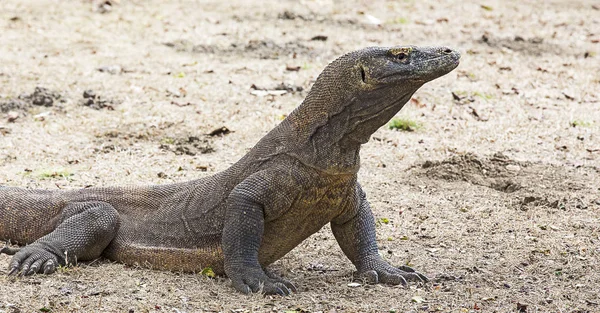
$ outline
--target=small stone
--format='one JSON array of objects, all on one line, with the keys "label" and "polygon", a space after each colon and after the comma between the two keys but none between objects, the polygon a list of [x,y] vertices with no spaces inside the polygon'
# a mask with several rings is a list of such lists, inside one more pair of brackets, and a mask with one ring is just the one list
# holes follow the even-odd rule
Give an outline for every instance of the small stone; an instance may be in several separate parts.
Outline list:
[{"label": "small stone", "polygon": [[539,200],[537,197],[533,196],[527,196],[523,199],[522,204],[526,204],[525,205],[533,202]]},{"label": "small stone", "polygon": [[511,164],[510,164],[506,166],[506,168],[508,171],[517,172],[521,170],[519,169],[521,169],[519,165]]},{"label": "small stone", "polygon": [[103,72],[105,72],[113,75],[118,74],[120,74],[123,70],[121,66],[117,65],[112,65],[108,66],[105,66],[98,68],[98,71]]},{"label": "small stone", "polygon": [[5,126],[0,125],[0,134],[2,135],[6,135],[11,133],[11,129]]},{"label": "small stone", "polygon": [[175,89],[168,88],[166,91],[167,95],[168,96],[175,97],[177,98],[182,97],[182,93],[179,91]]},{"label": "small stone", "polygon": [[8,122],[15,122],[19,117],[20,116],[18,112],[14,111],[11,111],[7,113]]},{"label": "small stone", "polygon": [[96,93],[92,90],[87,90],[83,92],[83,98],[87,99],[89,98],[94,99],[96,97]]},{"label": "small stone", "polygon": [[348,283],[347,286],[352,288],[356,288],[362,286],[362,284],[354,282],[350,283]]},{"label": "small stone", "polygon": [[46,118],[47,117],[51,115],[51,112],[47,111],[48,112],[43,112],[34,116],[33,115],[34,120],[39,121],[44,121]]},{"label": "small stone", "polygon": [[60,287],[60,292],[65,295],[71,294],[72,293],[72,289],[65,287],[61,288]]}]

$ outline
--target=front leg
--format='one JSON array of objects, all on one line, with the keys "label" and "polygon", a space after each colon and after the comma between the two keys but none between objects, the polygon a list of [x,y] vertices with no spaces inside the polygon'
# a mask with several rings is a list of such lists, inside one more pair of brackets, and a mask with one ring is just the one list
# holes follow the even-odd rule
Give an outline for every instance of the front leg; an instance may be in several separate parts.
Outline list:
[{"label": "front leg", "polygon": [[294,285],[270,272],[264,270],[259,261],[258,256],[264,231],[265,211],[265,206],[282,205],[276,202],[284,192],[273,192],[274,188],[268,188],[276,182],[276,176],[259,172],[236,186],[227,199],[227,209],[222,238],[222,247],[224,255],[224,268],[227,275],[232,281],[234,288],[243,293],[257,292],[261,290],[265,294],[272,294],[287,295],[296,290]]},{"label": "front leg", "polygon": [[337,241],[345,254],[352,262],[356,266],[358,275],[367,279],[373,283],[383,283],[395,285],[401,284],[407,286],[407,281],[424,282],[429,281],[426,277],[407,266],[395,267],[386,262],[379,254],[376,241],[375,226],[375,221],[365,194],[360,185],[357,183],[353,201],[349,212],[347,216],[342,216],[331,223],[332,230]]}]

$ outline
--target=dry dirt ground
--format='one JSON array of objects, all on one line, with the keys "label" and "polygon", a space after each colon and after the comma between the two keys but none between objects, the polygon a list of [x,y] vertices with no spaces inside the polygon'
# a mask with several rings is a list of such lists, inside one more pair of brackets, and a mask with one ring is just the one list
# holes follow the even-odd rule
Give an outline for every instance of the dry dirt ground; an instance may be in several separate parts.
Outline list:
[{"label": "dry dirt ground", "polygon": [[[363,149],[360,179],[368,194],[378,223],[378,241],[382,254],[394,264],[410,264],[432,278],[431,284],[406,288],[375,285],[350,286],[353,268],[338,247],[327,226],[274,265],[274,269],[298,284],[299,292],[286,298],[238,295],[225,277],[213,279],[201,275],[155,271],[99,260],[63,270],[53,275],[13,279],[0,276],[0,312],[260,312],[264,311],[355,312],[600,312],[600,25],[600,4],[596,1],[313,1],[274,1],[252,4],[248,1],[127,1],[102,9],[88,1],[29,1],[5,0],[0,2],[0,184],[47,189],[136,184],[165,184],[206,176],[230,166],[301,101],[326,63],[348,51],[372,45],[448,45],[462,51],[462,64],[452,73],[423,87],[398,116],[420,124],[412,133],[382,128]],[[0,275],[8,264],[9,257],[1,255]],[[229,131],[208,135],[225,126]]]}]

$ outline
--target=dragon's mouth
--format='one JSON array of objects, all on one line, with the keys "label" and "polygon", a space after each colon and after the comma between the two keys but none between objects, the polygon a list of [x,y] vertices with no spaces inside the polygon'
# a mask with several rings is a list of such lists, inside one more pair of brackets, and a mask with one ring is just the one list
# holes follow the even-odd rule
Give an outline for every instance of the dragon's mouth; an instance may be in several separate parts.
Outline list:
[{"label": "dragon's mouth", "polygon": [[374,77],[377,82],[384,85],[388,83],[392,83],[396,80],[395,77],[399,77],[405,75],[404,79],[399,79],[405,82],[418,84],[422,84],[447,74],[456,68],[460,62],[460,55],[457,51],[453,53],[423,60],[412,65],[414,67],[414,71],[407,76],[407,73],[395,72],[391,72],[379,77]]}]

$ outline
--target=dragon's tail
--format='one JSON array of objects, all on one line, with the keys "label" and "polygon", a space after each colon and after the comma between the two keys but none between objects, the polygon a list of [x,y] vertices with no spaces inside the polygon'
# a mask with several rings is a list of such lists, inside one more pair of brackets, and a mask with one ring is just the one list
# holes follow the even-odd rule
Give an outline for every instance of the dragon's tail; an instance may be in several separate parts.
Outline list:
[{"label": "dragon's tail", "polygon": [[28,244],[47,234],[52,231],[57,224],[61,216],[61,211],[62,207],[60,199],[55,191],[38,190],[34,190],[12,187],[6,187],[2,186],[0,189],[0,240],[4,240],[19,244]]}]

